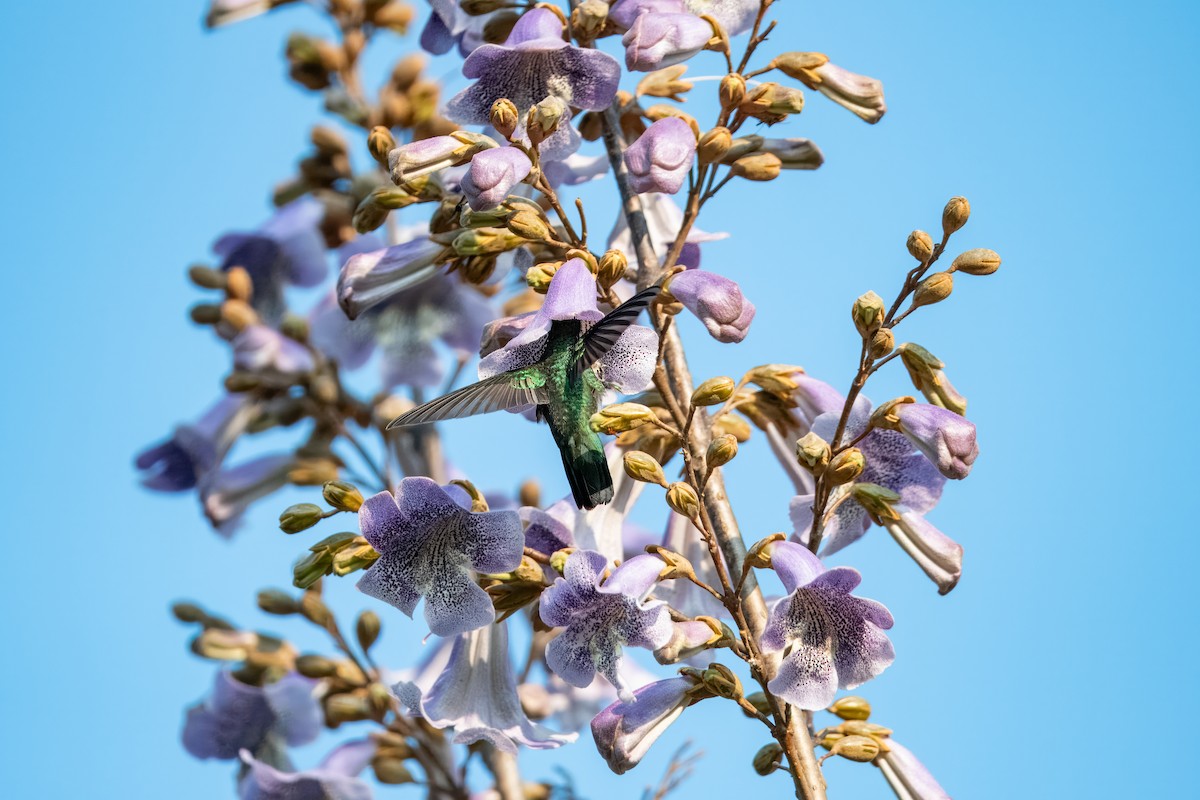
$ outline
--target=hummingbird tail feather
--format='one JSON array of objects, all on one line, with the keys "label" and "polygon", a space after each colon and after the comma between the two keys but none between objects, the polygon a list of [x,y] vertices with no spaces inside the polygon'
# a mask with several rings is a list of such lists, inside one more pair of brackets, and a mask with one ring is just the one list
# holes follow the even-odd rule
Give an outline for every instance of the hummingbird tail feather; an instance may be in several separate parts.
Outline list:
[{"label": "hummingbird tail feather", "polygon": [[564,449],[562,453],[564,467],[576,504],[582,509],[591,509],[611,501],[614,496],[613,482],[606,459],[602,450],[587,450],[573,455]]}]

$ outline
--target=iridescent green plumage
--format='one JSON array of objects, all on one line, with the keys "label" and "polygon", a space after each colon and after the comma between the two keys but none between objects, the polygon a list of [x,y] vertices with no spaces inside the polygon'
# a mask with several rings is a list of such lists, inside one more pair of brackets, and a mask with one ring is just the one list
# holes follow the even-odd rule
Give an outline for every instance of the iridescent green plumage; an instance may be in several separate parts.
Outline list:
[{"label": "iridescent green plumage", "polygon": [[547,421],[559,449],[575,501],[582,508],[592,508],[613,499],[613,485],[600,438],[590,427],[589,420],[597,410],[605,387],[592,367],[609,351],[623,332],[658,293],[658,286],[639,293],[590,327],[577,320],[553,321],[545,341],[545,347],[535,363],[488,378],[417,407],[391,422],[389,428],[421,424],[534,405],[539,420]]}]

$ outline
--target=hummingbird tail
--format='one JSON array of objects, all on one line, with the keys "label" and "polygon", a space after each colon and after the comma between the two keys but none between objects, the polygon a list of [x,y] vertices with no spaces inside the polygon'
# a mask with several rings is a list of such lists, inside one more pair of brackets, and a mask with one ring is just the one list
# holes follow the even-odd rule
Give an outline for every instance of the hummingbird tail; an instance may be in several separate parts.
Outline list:
[{"label": "hummingbird tail", "polygon": [[591,509],[611,501],[614,496],[613,482],[606,459],[602,450],[588,450],[573,455],[563,448],[562,455],[564,467],[576,505],[584,509]]}]

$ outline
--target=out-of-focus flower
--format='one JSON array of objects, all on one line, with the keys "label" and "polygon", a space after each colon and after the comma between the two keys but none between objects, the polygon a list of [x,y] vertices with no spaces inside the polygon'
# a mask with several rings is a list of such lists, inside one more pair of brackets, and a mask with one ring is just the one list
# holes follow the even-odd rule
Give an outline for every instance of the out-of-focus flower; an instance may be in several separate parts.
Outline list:
[{"label": "out-of-focus flower", "polygon": [[625,58],[628,69],[635,71],[649,72],[684,62],[701,52],[713,36],[712,26],[706,21],[690,13],[651,13],[638,14],[621,40],[626,48]]},{"label": "out-of-focus flower", "polygon": [[210,28],[214,28],[233,23],[265,13],[280,4],[279,0],[210,0],[209,6],[204,23]]},{"label": "out-of-focus flower", "polygon": [[330,753],[317,768],[300,772],[284,772],[255,758],[247,749],[238,754],[248,769],[238,785],[239,800],[370,800],[374,797],[370,785],[356,776],[368,766],[376,751],[376,745],[368,740],[355,740],[341,745]]},{"label": "out-of-focus flower", "polygon": [[232,341],[234,364],[239,369],[254,371],[270,370],[284,375],[295,376],[311,371],[314,367],[312,356],[305,346],[274,329],[261,324],[253,324],[238,333]]},{"label": "out-of-focus flower", "polygon": [[[446,115],[450,120],[464,124],[487,124],[493,102],[505,97],[515,104],[522,118],[516,136],[523,136],[526,112],[547,97],[555,97],[571,106],[588,110],[602,110],[610,105],[615,96],[620,73],[620,65],[610,56],[597,50],[574,47],[562,39],[563,27],[558,15],[547,9],[535,8],[522,16],[503,45],[484,44],[474,50],[464,63],[463,74],[476,82],[447,102]],[[542,143],[540,150],[546,160],[561,160],[577,149],[580,139],[570,124],[560,124],[557,130]]]},{"label": "out-of-focus flower", "polygon": [[319,734],[322,722],[321,710],[313,695],[315,682],[294,673],[286,674],[279,680],[262,687],[244,684],[225,669],[217,673],[212,692],[203,702],[189,709],[182,734],[183,747],[195,758],[233,760],[241,749],[256,750],[271,736],[276,736],[288,745],[297,746],[313,741]]},{"label": "out-of-focus flower", "polygon": [[[657,193],[641,195],[641,200],[652,244],[659,259],[665,258],[682,224],[683,212],[669,195]],[[619,212],[608,242],[608,248],[616,249],[628,254],[636,252],[624,212]],[[723,232],[711,233],[700,230],[693,226],[686,237],[686,242],[697,245],[727,238],[729,234]],[[698,266],[698,251],[695,265],[681,256],[680,262],[689,266]]]},{"label": "out-of-focus flower", "polygon": [[518,744],[531,749],[551,749],[576,740],[577,734],[556,734],[529,720],[521,706],[509,653],[506,622],[486,625],[456,636],[447,666],[429,690],[423,693],[414,683],[397,683],[393,690],[410,708],[420,713],[430,724],[439,729],[451,727],[455,730],[454,742],[463,745],[485,740],[501,750],[516,754]]},{"label": "out-of-focus flower", "polygon": [[467,14],[462,8],[458,0],[430,0],[432,11],[420,36],[420,47],[433,54],[441,56],[457,45],[461,56],[465,57],[483,43],[483,33],[488,23],[494,16],[496,12],[474,15]]},{"label": "out-of-focus flower", "polygon": [[142,472],[141,483],[148,489],[164,492],[179,492],[194,488],[202,478],[221,463],[233,443],[245,430],[247,425],[257,412],[259,404],[245,394],[227,394],[218,401],[194,423],[177,426],[170,439],[145,449],[136,458],[135,465]]},{"label": "out-of-focus flower", "polygon": [[461,182],[461,187],[472,209],[478,211],[493,208],[505,200],[514,186],[524,179],[532,169],[532,164],[527,155],[516,147],[508,146],[488,150],[478,154],[473,158]]},{"label": "out-of-focus flower", "polygon": [[894,650],[884,631],[893,627],[893,618],[884,605],[849,594],[861,581],[860,573],[849,567],[826,569],[819,559],[801,545],[790,542],[777,542],[769,547],[772,564],[789,594],[773,604],[762,638],[763,648],[769,652],[786,651],[777,674],[768,684],[769,690],[803,710],[823,709],[831,704],[838,689],[852,689],[877,676],[894,661]]},{"label": "out-of-focus flower", "polygon": [[556,188],[563,185],[572,186],[578,185],[601,178],[608,172],[609,164],[606,155],[586,156],[575,153],[560,161],[552,161],[543,165],[544,174],[551,186]]},{"label": "out-of-focus flower", "polygon": [[[558,269],[550,283],[544,303],[539,310],[508,321],[514,326],[520,326],[520,332],[500,348],[486,354],[479,364],[479,377],[483,379],[514,369],[529,366],[541,359],[552,322],[565,320],[598,321],[604,316],[597,307],[595,278],[581,259],[571,259]],[[613,346],[594,366],[597,376],[608,386],[626,394],[641,391],[649,384],[656,364],[658,340],[657,335],[652,329],[632,323],[626,328]]]},{"label": "out-of-focus flower", "polygon": [[199,483],[200,497],[204,512],[212,525],[222,536],[229,537],[240,527],[243,515],[253,503],[279,490],[289,483],[289,473],[296,464],[296,459],[291,454],[273,454],[259,457],[232,467],[225,467],[208,475]]},{"label": "out-of-focus flower", "polygon": [[385,491],[367,499],[358,513],[362,535],[382,555],[357,583],[360,591],[389,603],[411,617],[419,598],[425,597],[425,617],[431,631],[440,636],[450,636],[490,624],[495,616],[490,596],[474,582],[471,569],[486,573],[501,573],[515,568],[520,563],[524,545],[520,520],[516,511],[471,512],[456,503],[436,482],[423,477],[403,478],[394,495]]},{"label": "out-of-focus flower", "polygon": [[672,277],[668,286],[670,293],[701,321],[712,336],[719,341],[729,343],[743,341],[755,314],[755,306],[743,296],[739,286],[728,278],[698,269],[689,269]]},{"label": "out-of-focus flower", "polygon": [[678,677],[651,683],[634,691],[629,701],[619,701],[604,709],[592,720],[591,727],[594,740],[600,753],[614,773],[622,774],[636,766],[654,743],[695,699],[689,692],[695,688],[695,682],[687,677]]},{"label": "out-of-focus flower", "polygon": [[668,117],[653,123],[624,153],[624,159],[629,171],[631,188],[638,193],[651,192],[661,192],[671,194],[678,192],[691,167],[696,148],[696,137],[690,126],[682,118]]},{"label": "out-of-focus flower", "polygon": [[588,687],[598,671],[616,688],[622,699],[631,700],[632,694],[622,681],[618,671],[623,644],[653,649],[667,644],[671,637],[671,620],[665,604],[660,601],[645,602],[662,568],[662,561],[652,556],[639,556],[625,562],[600,583],[609,561],[601,554],[593,551],[579,550],[568,558],[563,576],[541,595],[540,615],[547,624],[566,628],[547,648],[546,661],[551,670],[573,686]]},{"label": "out-of-focus flower", "polygon": [[304,197],[282,207],[265,223],[254,232],[237,232],[225,234],[214,243],[213,249],[222,259],[222,270],[241,267],[250,275],[253,287],[251,305],[268,323],[277,324],[282,317],[285,307],[283,293],[286,286],[312,287],[322,283],[328,271],[325,242],[318,227],[324,215],[324,206],[313,197]]},{"label": "out-of-focus flower", "polygon": [[961,479],[967,476],[979,453],[975,425],[957,413],[934,405],[909,403],[898,406],[895,413],[899,420],[899,429],[939,470],[946,478]]},{"label": "out-of-focus flower", "polygon": [[924,765],[917,759],[913,753],[889,737],[887,741],[888,750],[880,754],[873,762],[881,771],[897,797],[912,800],[950,800],[950,796],[940,785]]}]

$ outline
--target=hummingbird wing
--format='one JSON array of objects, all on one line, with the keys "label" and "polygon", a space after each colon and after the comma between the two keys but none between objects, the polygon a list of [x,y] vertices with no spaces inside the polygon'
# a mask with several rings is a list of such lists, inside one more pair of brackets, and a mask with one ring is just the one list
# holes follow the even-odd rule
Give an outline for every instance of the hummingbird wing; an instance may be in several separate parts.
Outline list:
[{"label": "hummingbird wing", "polygon": [[523,406],[544,404],[548,402],[546,390],[539,374],[526,368],[522,368],[499,374],[467,386],[430,401],[403,414],[389,423],[386,429],[423,424],[518,408]]},{"label": "hummingbird wing", "polygon": [[587,330],[582,339],[582,355],[577,365],[580,370],[592,365],[610,351],[622,334],[659,293],[661,286],[656,285],[639,292],[609,313]]}]

